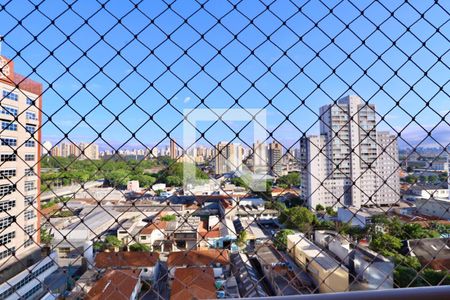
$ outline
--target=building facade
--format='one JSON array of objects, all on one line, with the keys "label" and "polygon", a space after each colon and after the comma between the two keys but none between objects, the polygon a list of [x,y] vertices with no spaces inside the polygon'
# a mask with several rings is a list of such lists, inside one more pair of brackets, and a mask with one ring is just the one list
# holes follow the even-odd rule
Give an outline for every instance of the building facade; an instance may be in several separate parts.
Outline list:
[{"label": "building facade", "polygon": [[41,133],[39,129],[41,125],[41,103],[42,85],[13,72],[15,64],[4,57],[0,57],[0,67],[3,67],[0,76],[1,114],[0,115],[2,127],[0,134],[0,234],[0,265],[2,270],[9,267],[35,249],[40,242],[39,228],[40,224],[40,215],[36,212],[40,204],[40,179]]},{"label": "building facade", "polygon": [[283,168],[282,156],[283,152],[281,144],[280,144],[276,142],[273,142],[269,144],[269,160],[270,172],[272,176],[277,177],[282,176]]},{"label": "building facade", "polygon": [[243,161],[242,152],[242,147],[238,144],[234,144],[226,142],[221,142],[217,144],[215,151],[215,174],[221,174],[239,171],[242,170],[242,159]]},{"label": "building facade", "polygon": [[302,173],[302,191],[310,207],[315,208],[318,203],[324,206],[354,206],[358,208],[362,206],[392,205],[400,199],[398,167],[398,147],[395,135],[391,135],[387,132],[377,132],[376,128],[377,124],[375,106],[366,103],[356,96],[347,96],[330,105],[320,107],[320,135],[301,138],[300,145],[301,149],[300,158]]}]

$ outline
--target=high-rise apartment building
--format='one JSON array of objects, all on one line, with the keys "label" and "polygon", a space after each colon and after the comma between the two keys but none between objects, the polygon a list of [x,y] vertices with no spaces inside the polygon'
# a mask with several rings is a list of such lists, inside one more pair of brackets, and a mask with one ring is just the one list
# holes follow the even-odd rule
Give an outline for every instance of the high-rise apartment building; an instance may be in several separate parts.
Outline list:
[{"label": "high-rise apartment building", "polygon": [[397,171],[398,165],[398,148],[396,138],[384,132],[377,132],[375,106],[366,103],[356,96],[348,96],[339,100],[334,104],[324,106],[320,108],[320,136],[311,136],[302,138],[300,142],[301,151],[302,187],[304,196],[307,200],[310,207],[315,208],[318,203],[324,206],[356,206],[387,205],[395,203],[399,200],[399,179]]},{"label": "high-rise apartment building", "polygon": [[52,147],[50,151],[50,155],[54,157],[60,157],[61,155],[61,147],[58,145],[56,145]]},{"label": "high-rise apartment building", "polygon": [[270,174],[275,177],[283,176],[282,175],[283,170],[282,153],[282,145],[276,142],[273,142],[269,144],[269,162]]},{"label": "high-rise apartment building", "polygon": [[242,159],[243,161],[242,153],[242,149],[241,151],[242,146],[238,144],[234,144],[226,142],[221,142],[216,146],[215,159],[215,174],[221,174],[235,172],[242,170]]},{"label": "high-rise apartment building", "polygon": [[177,155],[178,156],[176,143],[174,139],[170,139],[170,151],[169,149],[170,153],[169,154],[171,159],[177,159]]},{"label": "high-rise apartment building", "polygon": [[36,210],[40,205],[40,179],[41,133],[39,129],[41,122],[41,100],[42,88],[41,84],[14,73],[14,63],[4,57],[0,56],[0,87],[1,105],[0,116],[2,129],[0,133],[0,223],[0,266],[2,274],[6,274],[18,261],[37,249],[40,242],[40,216]]},{"label": "high-rise apartment building", "polygon": [[80,150],[81,153],[83,153],[80,157],[80,159],[84,159],[97,160],[99,159],[99,147],[97,144],[91,143],[80,143],[78,146]]},{"label": "high-rise apartment building", "polygon": [[262,142],[257,141],[257,142],[253,144],[253,151],[252,155],[253,161],[253,172],[256,173],[263,174],[267,174],[268,167],[267,148],[266,144]]}]

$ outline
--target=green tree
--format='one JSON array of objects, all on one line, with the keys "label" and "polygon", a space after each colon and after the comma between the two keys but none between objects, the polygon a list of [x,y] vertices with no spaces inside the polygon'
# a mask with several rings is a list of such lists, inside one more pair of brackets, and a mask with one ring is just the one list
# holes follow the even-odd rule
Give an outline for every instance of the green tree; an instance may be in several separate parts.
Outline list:
[{"label": "green tree", "polygon": [[161,220],[164,221],[174,221],[176,220],[176,216],[174,215],[165,215],[161,217]]},{"label": "green tree", "polygon": [[106,248],[111,249],[121,248],[123,245],[122,241],[117,238],[116,236],[112,235],[107,235],[105,239],[105,244]]},{"label": "green tree", "polygon": [[278,250],[285,250],[287,246],[287,236],[295,233],[293,230],[289,229],[282,229],[275,235],[274,244]]},{"label": "green tree", "polygon": [[328,206],[327,208],[326,206],[326,210],[325,208],[327,214],[331,216],[337,216],[337,212],[333,209],[333,207]]},{"label": "green tree", "polygon": [[283,185],[286,187],[300,186],[300,173],[298,172],[292,172],[285,175],[281,176],[277,179],[276,183],[279,185]]},{"label": "green tree", "polygon": [[51,243],[53,239],[53,235],[50,234],[47,229],[43,228],[40,231],[40,238],[41,242],[47,246],[49,246]]},{"label": "green tree", "polygon": [[384,256],[392,256],[400,250],[402,246],[402,244],[401,240],[389,234],[383,234],[379,233],[374,235],[370,244],[370,248]]},{"label": "green tree", "polygon": [[246,243],[248,238],[247,234],[248,235],[246,231],[244,230],[242,231],[238,234],[238,236],[236,242],[237,245],[242,248]]},{"label": "green tree", "polygon": [[129,246],[130,251],[135,252],[149,252],[151,250],[149,246],[144,244],[138,243],[136,243]]},{"label": "green tree", "polygon": [[309,231],[312,227],[312,225],[316,223],[317,219],[315,215],[305,207],[292,207],[286,211],[287,216],[286,225],[289,228],[298,229],[304,232]]},{"label": "green tree", "polygon": [[324,211],[325,209],[321,204],[317,204],[315,209],[317,210],[315,211]]}]

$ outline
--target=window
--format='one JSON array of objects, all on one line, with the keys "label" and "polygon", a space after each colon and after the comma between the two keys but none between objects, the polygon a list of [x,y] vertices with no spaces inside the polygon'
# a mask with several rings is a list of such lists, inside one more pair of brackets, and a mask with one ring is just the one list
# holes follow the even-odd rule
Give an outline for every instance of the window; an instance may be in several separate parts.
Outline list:
[{"label": "window", "polygon": [[0,246],[8,244],[15,236],[15,232],[11,232],[0,236]]},{"label": "window", "polygon": [[4,146],[17,146],[17,139],[15,138],[10,138],[4,137],[6,138],[1,138],[1,145]]},{"label": "window", "polygon": [[8,115],[17,116],[18,112],[18,109],[13,107],[2,105],[1,108],[1,113],[5,115]]},{"label": "window", "polygon": [[34,156],[35,158],[34,154],[25,154],[25,161],[34,161]]},{"label": "window", "polygon": [[26,226],[25,226],[24,230],[27,235],[31,235],[35,233],[34,225],[28,225]]},{"label": "window", "polygon": [[34,169],[32,168],[27,168],[29,169],[25,169],[25,176],[34,176],[35,174]]},{"label": "window", "polygon": [[29,120],[37,120],[36,113],[34,112],[28,112],[27,110],[26,115],[26,119]]},{"label": "window", "polygon": [[13,100],[14,101],[18,101],[18,94],[10,92],[10,91],[3,90],[3,97],[7,99]]},{"label": "window", "polygon": [[27,140],[25,143],[25,147],[35,147],[35,141],[33,140]]},{"label": "window", "polygon": [[32,134],[33,133],[34,133],[36,129],[35,130],[36,126],[27,124],[25,127],[25,128],[27,132]]},{"label": "window", "polygon": [[29,238],[29,239],[25,241],[24,246],[24,248],[26,248],[34,244],[34,240],[31,238]]},{"label": "window", "polygon": [[[55,265],[53,261],[47,263],[38,269],[33,270],[33,272],[29,274],[18,282],[12,286],[2,293],[0,295],[0,299],[5,299],[19,289],[34,279],[38,276],[51,268]],[[39,284],[35,285],[31,290],[24,294],[22,298],[24,299],[28,299],[36,292],[41,289],[42,285],[40,282]],[[12,247],[13,251],[15,250],[14,246],[13,248]]]},{"label": "window", "polygon": [[35,182],[33,181],[26,181],[24,187],[26,192],[35,190],[36,189]]},{"label": "window", "polygon": [[24,199],[25,205],[30,205],[34,203],[35,203],[35,197],[33,196],[25,196]]},{"label": "window", "polygon": [[15,220],[15,218],[13,217],[5,217],[0,219],[0,229],[3,229],[9,227]]},{"label": "window", "polygon": [[5,201],[0,201],[0,212],[5,212],[10,210],[17,205],[15,200],[7,200]]},{"label": "window", "polygon": [[27,97],[26,100],[26,104],[29,105],[34,105],[34,100],[31,99]]},{"label": "window", "polygon": [[15,185],[7,184],[3,185],[0,185],[0,197],[3,196],[13,193],[16,189]]},{"label": "window", "polygon": [[6,121],[2,121],[2,129],[4,130],[17,131],[17,124],[12,122]]},{"label": "window", "polygon": [[15,253],[15,247],[11,247],[11,248],[4,251],[0,252],[0,260],[12,255]]},{"label": "window", "polygon": [[30,220],[35,218],[36,216],[34,212],[34,209],[29,209],[31,210],[26,210],[24,213],[24,215],[25,221]]},{"label": "window", "polygon": [[14,154],[0,154],[0,160],[1,162],[12,161],[16,161],[16,155]]},{"label": "window", "polygon": [[0,179],[4,179],[9,178],[16,176],[16,169],[7,169],[5,170],[0,170]]}]

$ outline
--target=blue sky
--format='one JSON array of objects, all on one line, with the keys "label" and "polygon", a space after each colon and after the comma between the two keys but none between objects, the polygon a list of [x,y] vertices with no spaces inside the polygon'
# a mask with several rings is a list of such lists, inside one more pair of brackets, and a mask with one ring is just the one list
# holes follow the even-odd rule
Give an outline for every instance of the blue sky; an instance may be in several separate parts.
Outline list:
[{"label": "blue sky", "polygon": [[[166,143],[164,130],[179,140],[182,134],[183,109],[240,107],[267,109],[269,131],[288,148],[304,134],[318,133],[317,118],[319,107],[348,94],[355,94],[376,105],[379,113],[386,121],[380,123],[380,128],[401,131],[404,138],[416,145],[427,135],[419,123],[444,145],[450,142],[450,90],[448,82],[450,78],[450,46],[449,2],[425,0],[404,2],[395,0],[377,1],[322,1],[265,1],[249,0],[173,1],[169,10],[167,3],[157,0],[137,2],[117,0],[107,2],[86,0],[73,2],[70,10],[64,0],[43,1],[36,10],[33,4],[41,1],[1,1],[4,6],[0,13],[2,24],[1,32],[5,37],[2,53],[15,61],[16,71],[45,83],[43,138],[55,142],[63,138],[66,132],[72,141],[93,141],[101,131],[100,144],[108,143],[116,147],[126,142],[130,147]],[[215,124],[204,136],[211,143],[235,138],[235,134],[224,124]],[[243,144],[250,143],[252,128],[248,126],[240,135]],[[230,127],[239,131],[245,123],[234,122]],[[422,146],[432,145],[429,138]],[[413,124],[409,115],[417,115]],[[200,128],[207,128],[212,124],[202,124]],[[291,123],[283,121],[288,114]],[[431,102],[427,108],[423,100]]]}]

